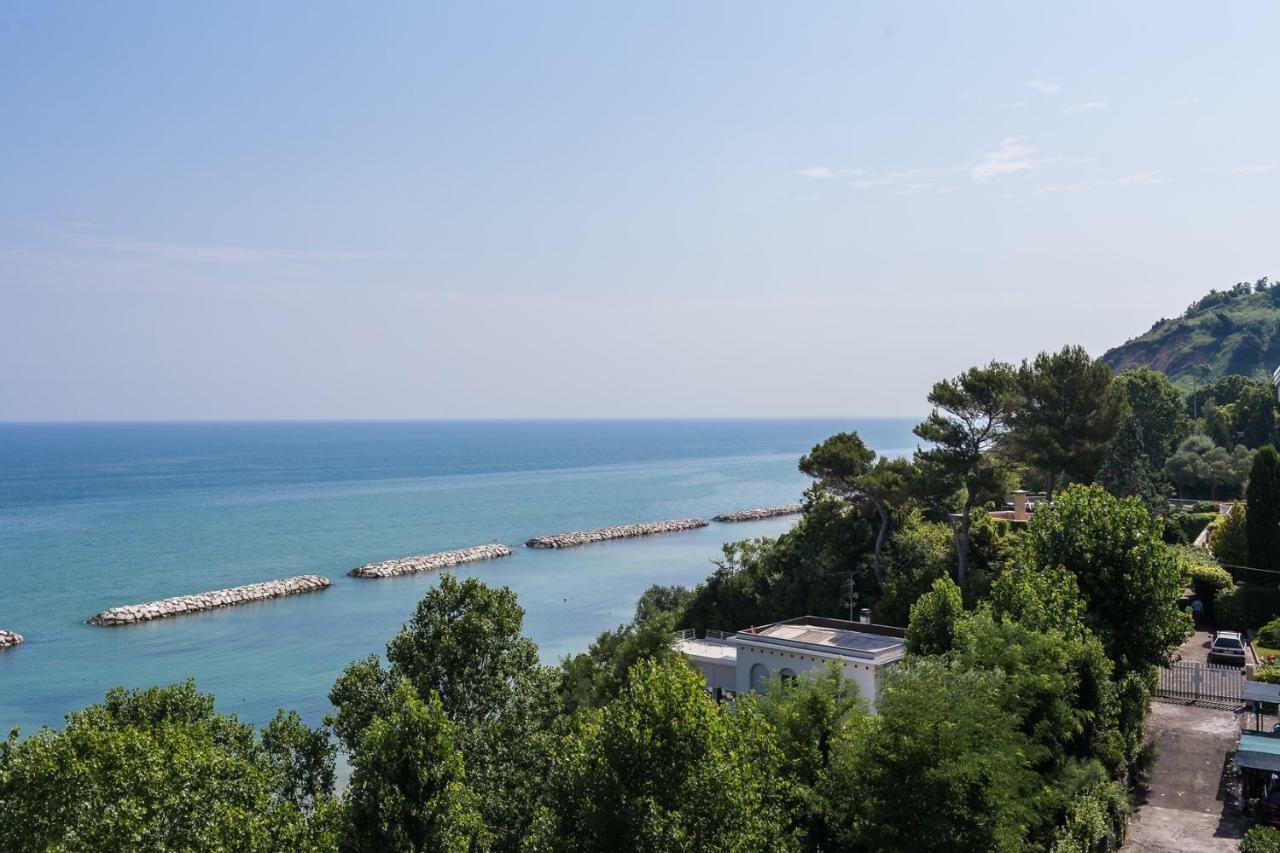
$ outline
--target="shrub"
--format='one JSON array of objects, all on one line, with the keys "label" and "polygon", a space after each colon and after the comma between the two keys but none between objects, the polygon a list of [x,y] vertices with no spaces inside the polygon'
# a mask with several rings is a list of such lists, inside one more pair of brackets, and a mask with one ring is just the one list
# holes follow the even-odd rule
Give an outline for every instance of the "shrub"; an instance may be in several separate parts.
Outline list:
[{"label": "shrub", "polygon": [[1280,684],[1280,666],[1265,666],[1257,669],[1249,680],[1271,684]]},{"label": "shrub", "polygon": [[1234,586],[1233,577],[1204,549],[1183,546],[1178,549],[1178,559],[1196,593],[1201,596],[1210,595]]},{"label": "shrub", "polygon": [[1124,839],[1130,806],[1124,786],[1116,782],[1110,782],[1088,789],[1075,799],[1068,808],[1064,823],[1055,834],[1050,853],[1108,853],[1119,848]]},{"label": "shrub", "polygon": [[1214,615],[1217,628],[1232,630],[1249,630],[1256,626],[1265,624],[1280,615],[1280,588],[1268,585],[1244,583],[1221,591],[1216,595],[1214,603]]},{"label": "shrub", "polygon": [[1223,565],[1248,566],[1248,545],[1246,527],[1246,511],[1244,503],[1236,503],[1228,513],[1219,516],[1211,523],[1210,540],[1210,547],[1216,557]]},{"label": "shrub", "polygon": [[1266,826],[1253,826],[1245,835],[1241,841],[1239,849],[1242,853],[1280,853],[1280,830]]},{"label": "shrub", "polygon": [[1262,646],[1272,649],[1280,649],[1280,618],[1276,618],[1267,623],[1257,632],[1256,639]]},{"label": "shrub", "polygon": [[1177,512],[1165,517],[1164,540],[1170,544],[1181,544],[1188,545],[1194,542],[1204,528],[1218,517],[1218,512],[1204,513]]},{"label": "shrub", "polygon": [[1188,512],[1199,514],[1210,513],[1216,514],[1218,512],[1217,505],[1212,502],[1206,501],[1200,501],[1193,505]]}]

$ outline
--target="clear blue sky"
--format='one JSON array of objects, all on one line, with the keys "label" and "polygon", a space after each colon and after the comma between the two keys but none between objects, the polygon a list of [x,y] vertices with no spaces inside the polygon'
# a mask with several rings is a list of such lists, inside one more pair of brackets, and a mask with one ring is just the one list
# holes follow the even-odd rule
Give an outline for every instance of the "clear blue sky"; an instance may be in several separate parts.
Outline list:
[{"label": "clear blue sky", "polygon": [[0,419],[838,415],[921,414],[929,384],[972,364],[1080,342],[1096,354],[1180,310],[1209,288],[1280,272],[1280,6],[1270,3],[805,3],[10,3],[0,17]]}]

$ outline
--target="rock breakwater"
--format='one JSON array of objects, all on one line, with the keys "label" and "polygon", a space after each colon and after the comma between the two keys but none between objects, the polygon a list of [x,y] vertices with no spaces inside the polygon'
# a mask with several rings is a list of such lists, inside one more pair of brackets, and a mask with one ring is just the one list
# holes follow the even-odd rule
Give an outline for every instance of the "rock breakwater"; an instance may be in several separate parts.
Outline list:
[{"label": "rock breakwater", "polygon": [[758,520],[802,513],[804,509],[804,504],[796,503],[774,507],[752,509],[722,514],[714,516],[712,520],[718,522],[738,522]]},{"label": "rock breakwater", "polygon": [[449,551],[390,560],[358,567],[348,572],[349,576],[361,578],[385,578],[443,569],[461,564],[510,556],[513,552],[507,546],[494,543]]},{"label": "rock breakwater", "polygon": [[624,525],[585,531],[564,533],[530,539],[525,543],[526,547],[548,549],[563,548],[616,539],[629,538],[682,531],[709,526],[705,520],[693,518]]},{"label": "rock breakwater", "polygon": [[7,649],[21,644],[24,640],[23,636],[15,632],[6,630],[0,629],[0,650]]},{"label": "rock breakwater", "polygon": [[280,597],[316,591],[329,587],[331,582],[326,578],[314,575],[303,575],[191,595],[178,596],[141,604],[121,606],[104,610],[87,620],[89,624],[109,626],[121,625],[249,603]]}]

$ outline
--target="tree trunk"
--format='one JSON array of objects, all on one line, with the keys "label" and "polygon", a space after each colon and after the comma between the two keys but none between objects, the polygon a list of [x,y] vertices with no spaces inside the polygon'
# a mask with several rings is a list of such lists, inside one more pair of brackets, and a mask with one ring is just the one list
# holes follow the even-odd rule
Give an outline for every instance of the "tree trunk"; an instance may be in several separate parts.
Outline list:
[{"label": "tree trunk", "polygon": [[1057,478],[1055,472],[1049,472],[1046,476],[1046,488],[1045,493],[1047,502],[1051,502],[1056,484]]},{"label": "tree trunk", "polygon": [[957,557],[957,583],[963,592],[966,587],[967,569],[969,554],[971,519],[971,513],[975,500],[975,495],[970,491],[962,511],[959,525],[956,531]]},{"label": "tree trunk", "polygon": [[872,500],[880,517],[880,526],[873,551],[873,570],[879,591],[883,594],[885,590],[882,572],[881,559],[882,548],[887,536],[889,525],[889,516],[883,502],[878,500]]}]

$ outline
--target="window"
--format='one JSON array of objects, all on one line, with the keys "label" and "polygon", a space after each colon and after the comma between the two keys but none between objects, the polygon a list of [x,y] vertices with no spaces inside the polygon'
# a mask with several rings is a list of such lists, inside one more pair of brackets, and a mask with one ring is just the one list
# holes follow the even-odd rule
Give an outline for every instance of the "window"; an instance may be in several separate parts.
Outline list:
[{"label": "window", "polygon": [[784,684],[791,684],[795,682],[797,676],[795,672],[788,668],[783,668],[780,673],[780,678]]},{"label": "window", "polygon": [[753,691],[760,692],[764,692],[764,684],[768,674],[768,669],[764,664],[756,663],[750,668],[750,686]]}]

